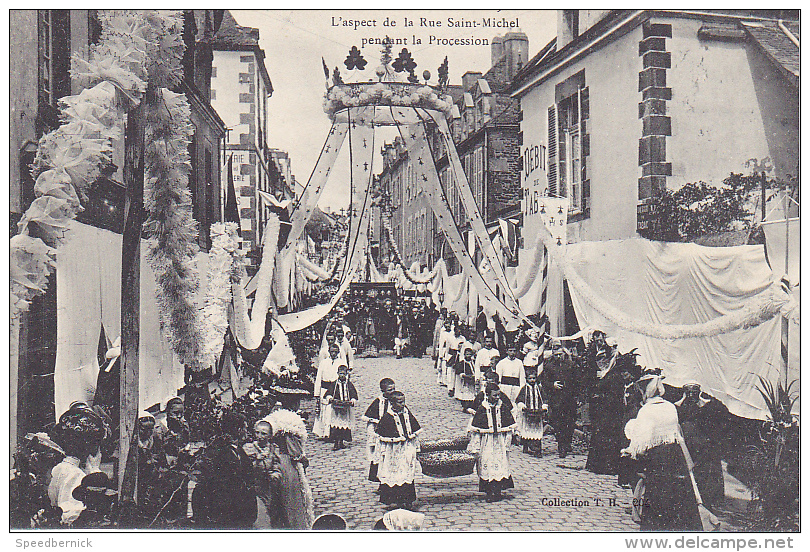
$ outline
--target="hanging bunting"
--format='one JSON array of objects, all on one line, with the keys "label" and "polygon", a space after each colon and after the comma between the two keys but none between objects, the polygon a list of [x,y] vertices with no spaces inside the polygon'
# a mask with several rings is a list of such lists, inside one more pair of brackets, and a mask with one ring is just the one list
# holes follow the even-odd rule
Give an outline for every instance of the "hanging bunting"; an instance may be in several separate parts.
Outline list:
[{"label": "hanging bunting", "polygon": [[[467,249],[444,196],[433,159],[427,143],[424,125],[419,124],[405,126],[405,130],[401,134],[408,151],[413,152],[416,162],[417,177],[427,200],[433,210],[456,257],[459,261],[466,276],[471,280],[482,296],[487,302],[491,303],[505,321],[516,323],[520,320],[519,311],[516,307],[512,310],[502,303],[477,270]],[[405,116],[401,109],[391,109],[396,115]]]},{"label": "hanging bunting", "polygon": [[320,155],[305,187],[303,194],[294,205],[291,220],[291,229],[282,252],[286,254],[291,250],[305,229],[323,192],[326,182],[347,134],[348,128],[348,123],[333,123]]},{"label": "hanging bunting", "polygon": [[450,164],[464,209],[469,219],[473,233],[480,248],[492,267],[496,280],[505,293],[503,300],[511,312],[516,310],[525,321],[530,322],[528,318],[520,309],[518,302],[506,277],[504,267],[493,245],[486,228],[485,222],[481,214],[457,153],[446,118],[434,111],[426,110],[419,110],[434,121],[437,125],[449,158]]},{"label": "hanging bunting", "polygon": [[259,347],[265,334],[266,316],[271,304],[272,289],[277,249],[278,234],[280,229],[280,222],[277,215],[273,213],[269,213],[262,240],[262,262],[256,276],[257,284],[256,295],[250,315],[248,313],[247,299],[245,293],[245,289],[242,283],[246,277],[243,265],[239,277],[231,284],[233,296],[233,308],[230,314],[230,324],[239,343],[244,348],[253,350]]}]

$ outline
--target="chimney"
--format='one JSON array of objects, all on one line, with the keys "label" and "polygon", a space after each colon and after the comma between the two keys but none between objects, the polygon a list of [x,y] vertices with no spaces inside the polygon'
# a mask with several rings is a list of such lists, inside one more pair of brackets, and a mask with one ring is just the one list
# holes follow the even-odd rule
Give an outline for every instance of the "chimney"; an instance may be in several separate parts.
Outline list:
[{"label": "chimney", "polygon": [[468,71],[462,77],[462,86],[464,91],[466,92],[470,90],[482,76],[482,72]]},{"label": "chimney", "polygon": [[511,81],[517,72],[528,62],[529,42],[527,35],[518,29],[517,31],[508,32],[503,39],[504,51],[506,58],[506,66],[508,80]]},{"label": "chimney", "polygon": [[579,34],[579,10],[557,10],[558,17],[557,30],[557,37],[556,41],[557,51],[559,51],[566,45],[575,39]]},{"label": "chimney", "polygon": [[491,66],[495,66],[504,54],[504,39],[500,35],[496,35],[492,40],[491,45]]}]

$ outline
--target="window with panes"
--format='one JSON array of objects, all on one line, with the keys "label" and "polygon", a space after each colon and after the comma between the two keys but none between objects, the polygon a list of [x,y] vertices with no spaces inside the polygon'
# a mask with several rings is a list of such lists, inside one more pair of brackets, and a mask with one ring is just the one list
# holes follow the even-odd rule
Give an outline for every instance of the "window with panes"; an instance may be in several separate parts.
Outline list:
[{"label": "window with panes", "polygon": [[588,216],[590,207],[590,183],[587,170],[587,159],[589,152],[588,126],[589,114],[588,89],[584,85],[584,73],[579,73],[561,84],[567,92],[548,111],[548,173],[549,195],[569,198],[569,214]]}]

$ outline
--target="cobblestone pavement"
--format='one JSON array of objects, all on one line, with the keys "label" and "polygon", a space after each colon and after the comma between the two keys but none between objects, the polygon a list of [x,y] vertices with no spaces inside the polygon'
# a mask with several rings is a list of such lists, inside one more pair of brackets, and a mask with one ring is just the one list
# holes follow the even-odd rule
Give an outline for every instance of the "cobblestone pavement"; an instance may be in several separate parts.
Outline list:
[{"label": "cobblestone pavement", "polygon": [[[418,474],[415,480],[418,510],[426,515],[424,530],[638,531],[638,527],[624,510],[629,504],[626,492],[617,486],[615,476],[597,475],[584,470],[586,458],[581,449],[564,459],[559,459],[553,437],[547,436],[543,444],[543,457],[524,455],[520,447],[512,445],[510,458],[516,488],[504,492],[505,499],[497,503],[485,503],[483,494],[478,492],[478,475],[439,479]],[[423,427],[422,439],[433,439],[463,435],[470,416],[462,412],[459,402],[447,396],[446,388],[438,386],[432,361],[428,358],[419,359],[384,356],[380,358],[358,358],[351,377],[361,399],[355,411],[356,423],[353,442],[348,450],[332,451],[332,444],[319,441],[311,435],[307,442],[307,454],[311,463],[307,471],[312,486],[316,514],[337,513],[346,519],[350,529],[370,529],[386,510],[375,492],[377,485],[367,480],[368,466],[365,455],[365,430],[360,418],[368,405],[379,392],[378,382],[383,377],[393,377],[398,389],[405,393],[407,404]],[[575,500],[583,506],[560,506],[548,505],[557,499],[561,502]],[[312,402],[301,406],[312,409]]]}]

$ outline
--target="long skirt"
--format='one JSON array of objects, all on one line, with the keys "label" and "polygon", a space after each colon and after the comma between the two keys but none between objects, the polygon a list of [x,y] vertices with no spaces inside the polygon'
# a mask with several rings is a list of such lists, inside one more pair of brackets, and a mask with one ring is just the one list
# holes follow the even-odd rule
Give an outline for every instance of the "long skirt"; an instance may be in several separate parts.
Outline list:
[{"label": "long skirt", "polygon": [[313,427],[313,433],[320,438],[327,438],[329,434],[330,425],[332,410],[331,406],[325,403],[323,399],[327,389],[321,389],[320,399],[320,413],[316,418]]},{"label": "long skirt", "polygon": [[437,383],[440,385],[445,385],[444,380],[445,362],[444,358],[439,358],[436,365],[437,367]]},{"label": "long skirt", "polygon": [[413,502],[417,499],[414,482],[394,486],[390,486],[384,483],[380,485],[380,502],[387,504],[408,504]]},{"label": "long skirt", "polygon": [[641,519],[641,531],[701,531],[702,527],[696,499],[682,452],[678,444],[665,444],[650,449],[645,456],[645,489]]},{"label": "long skirt", "polygon": [[620,450],[622,446],[623,428],[621,424],[622,418],[620,412],[606,411],[600,412],[598,402],[595,408],[590,411],[592,419],[592,432],[586,465],[586,469],[594,473],[614,475],[619,473]]},{"label": "long skirt", "polygon": [[478,455],[476,467],[479,478],[479,491],[489,493],[514,487],[508,453],[508,447],[511,442],[512,431],[494,433],[480,433],[476,431],[472,432],[467,451]]},{"label": "long skirt", "polygon": [[380,498],[383,503],[409,502],[416,499],[414,483],[418,461],[416,455],[418,448],[418,442],[415,438],[408,441],[393,443],[380,442],[379,464],[377,476],[381,484],[380,488],[381,492]]},{"label": "long skirt", "polygon": [[455,363],[450,360],[457,358],[457,354],[452,354],[451,356],[448,352],[448,357],[451,357],[445,359],[444,366],[443,380],[445,385],[449,388],[452,389],[454,385],[455,374],[454,369],[454,365]]},{"label": "long skirt", "polygon": [[477,392],[475,381],[472,378],[468,379],[463,378],[461,374],[458,374],[456,379],[455,398],[463,402],[468,401],[474,401]]},{"label": "long skirt", "polygon": [[277,486],[279,528],[292,529],[301,529],[306,530],[311,529],[314,518],[314,505],[310,486],[304,469],[300,462],[294,462],[288,454],[280,454],[280,461],[281,479]]},{"label": "long skirt", "polygon": [[543,437],[544,427],[543,422],[541,417],[527,417],[522,410],[516,408],[515,410],[517,414],[516,420],[518,424],[518,433],[521,438],[521,442],[540,443]]},{"label": "long skirt", "polygon": [[344,441],[352,441],[352,430],[354,427],[354,416],[353,407],[336,407],[330,404],[328,405],[331,410],[330,423],[330,440],[338,439]]}]

